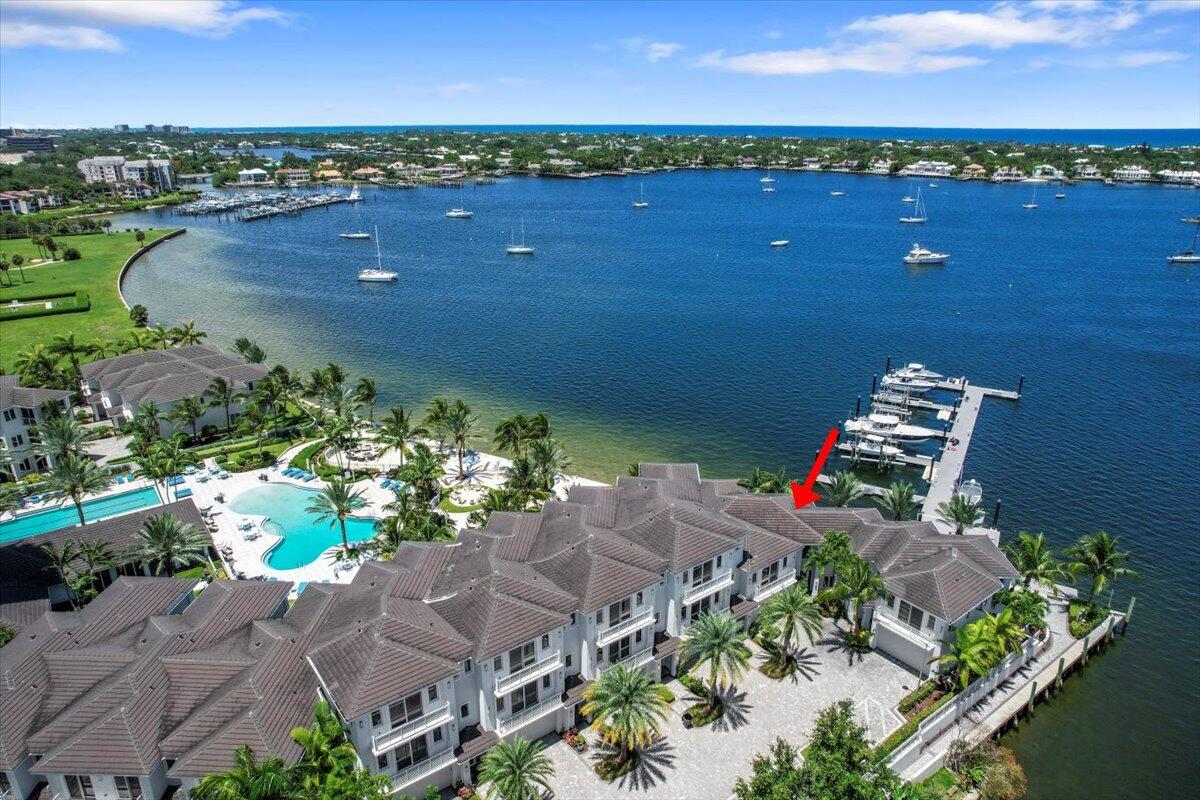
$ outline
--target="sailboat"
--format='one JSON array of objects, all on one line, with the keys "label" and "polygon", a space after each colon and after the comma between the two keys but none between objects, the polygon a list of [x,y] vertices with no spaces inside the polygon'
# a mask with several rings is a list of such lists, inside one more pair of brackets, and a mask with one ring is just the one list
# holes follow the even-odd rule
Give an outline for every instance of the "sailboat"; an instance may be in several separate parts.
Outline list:
[{"label": "sailboat", "polygon": [[1066,196],[1065,191],[1063,191],[1061,187],[1060,189],[1055,195],[1055,199],[1058,200],[1065,199]]},{"label": "sailboat", "polygon": [[899,217],[899,222],[903,223],[920,224],[927,222],[927,216],[920,189],[918,188],[914,211],[911,215]]},{"label": "sailboat", "polygon": [[340,238],[347,239],[370,239],[371,235],[368,233],[360,231],[356,232],[344,232],[338,234]]},{"label": "sailboat", "polygon": [[915,203],[916,199],[911,195],[911,184],[910,186],[910,193],[906,194],[902,199],[902,202],[907,203]]},{"label": "sailboat", "polygon": [[768,168],[766,176],[760,179],[760,183],[765,184],[770,184],[775,182],[775,179],[771,177],[770,173],[770,169]]},{"label": "sailboat", "polygon": [[382,269],[381,256],[377,226],[375,226],[375,236],[377,263],[376,268],[366,268],[359,270],[357,277],[358,281],[363,282],[391,282],[396,280],[398,276],[397,272]]},{"label": "sailboat", "polygon": [[632,207],[636,209],[643,209],[649,207],[649,203],[644,200],[644,188],[643,184],[639,183],[639,199],[632,202]]},{"label": "sailboat", "polygon": [[1032,198],[1030,202],[1022,205],[1023,209],[1035,209],[1039,207],[1036,201],[1036,191],[1037,187],[1035,183],[1033,189],[1033,193]]},{"label": "sailboat", "polygon": [[473,218],[473,212],[465,209],[462,199],[462,190],[460,186],[460,201],[459,205],[446,212],[444,216],[453,219],[469,219]]},{"label": "sailboat", "polygon": [[1198,225],[1196,234],[1193,239],[1192,245],[1187,250],[1171,255],[1168,259],[1170,263],[1184,263],[1188,264],[1195,263],[1200,263],[1200,252],[1197,252],[1198,242],[1200,242],[1200,225]]},{"label": "sailboat", "polygon": [[522,219],[521,226],[521,235],[520,244],[517,244],[513,238],[511,227],[510,230],[510,243],[506,250],[506,254],[519,255],[535,254],[535,248],[525,245],[524,228]]}]

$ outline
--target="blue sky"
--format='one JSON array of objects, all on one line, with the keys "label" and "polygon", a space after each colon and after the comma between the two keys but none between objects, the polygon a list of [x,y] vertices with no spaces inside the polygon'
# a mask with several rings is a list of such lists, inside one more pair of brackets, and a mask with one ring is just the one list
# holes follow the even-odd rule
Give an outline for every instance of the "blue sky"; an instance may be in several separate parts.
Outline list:
[{"label": "blue sky", "polygon": [[983,127],[1200,127],[1200,0],[1036,0],[1032,2],[556,3],[223,2],[219,0],[0,0],[0,124],[23,126],[99,126],[169,122],[201,126],[468,123],[634,123],[884,125]]}]

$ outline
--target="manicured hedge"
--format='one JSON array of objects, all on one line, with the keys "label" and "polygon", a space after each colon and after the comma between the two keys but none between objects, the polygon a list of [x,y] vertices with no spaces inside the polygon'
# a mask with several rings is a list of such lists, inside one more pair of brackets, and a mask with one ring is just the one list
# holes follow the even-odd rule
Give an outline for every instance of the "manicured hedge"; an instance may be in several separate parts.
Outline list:
[{"label": "manicured hedge", "polygon": [[71,294],[52,294],[40,295],[18,298],[22,303],[35,301],[74,298],[74,304],[60,304],[48,309],[43,306],[20,308],[11,311],[6,307],[0,306],[0,318],[6,321],[89,311],[91,306],[89,295],[86,291],[81,290]]},{"label": "manicured hedge", "polygon": [[945,704],[955,697],[957,693],[947,693],[915,716],[895,731],[876,747],[876,755],[881,758],[886,757],[916,732],[921,722],[930,716]]},{"label": "manicured hedge", "polygon": [[935,691],[937,685],[936,681],[931,679],[924,682],[902,699],[897,706],[898,711],[902,714],[906,714]]},{"label": "manicured hedge", "polygon": [[313,457],[326,443],[322,438],[311,443],[300,451],[290,460],[290,467],[308,470],[310,469],[310,462]]}]

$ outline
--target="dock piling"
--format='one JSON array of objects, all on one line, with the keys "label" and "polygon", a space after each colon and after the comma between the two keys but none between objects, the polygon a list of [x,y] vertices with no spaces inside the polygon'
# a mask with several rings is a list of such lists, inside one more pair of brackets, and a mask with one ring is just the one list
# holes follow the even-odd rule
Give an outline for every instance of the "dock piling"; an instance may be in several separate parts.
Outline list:
[{"label": "dock piling", "polygon": [[856,397],[855,415],[854,413],[855,418],[860,417],[861,407],[861,395]]},{"label": "dock piling", "polygon": [[1000,515],[1001,507],[1001,499],[997,499],[993,514],[992,525],[993,529],[998,527],[998,520]]},{"label": "dock piling", "polygon": [[876,394],[878,375],[873,373],[871,389],[871,394],[874,395]]},{"label": "dock piling", "polygon": [[1131,597],[1124,619],[1122,629],[1122,633],[1124,634],[1132,617],[1133,610],[1135,605],[1136,597]]},{"label": "dock piling", "polygon": [[1065,666],[1065,656],[1059,658],[1057,675],[1055,682],[1057,687],[1061,687],[1063,681],[1063,677]]},{"label": "dock piling", "polygon": [[1017,399],[1019,399],[1022,393],[1025,376],[1022,374],[1020,376],[1016,394],[1017,394]]},{"label": "dock piling", "polygon": [[891,355],[887,355],[884,373],[885,375],[890,373],[891,359]]}]

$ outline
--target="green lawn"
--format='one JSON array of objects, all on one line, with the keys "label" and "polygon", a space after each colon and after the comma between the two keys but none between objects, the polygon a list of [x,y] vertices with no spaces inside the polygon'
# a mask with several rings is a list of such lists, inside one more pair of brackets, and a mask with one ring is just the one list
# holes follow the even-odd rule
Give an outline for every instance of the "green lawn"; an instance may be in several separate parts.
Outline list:
[{"label": "green lawn", "polygon": [[[79,340],[114,340],[134,329],[117,289],[117,277],[127,258],[138,249],[135,233],[107,234],[53,237],[60,246],[59,255],[69,246],[78,249],[83,257],[79,260],[50,262],[30,266],[30,262],[38,257],[37,249],[29,239],[12,239],[0,241],[0,249],[10,259],[16,253],[25,257],[24,282],[19,268],[11,268],[9,274],[14,286],[0,286],[0,302],[40,295],[86,291],[90,297],[91,307],[89,311],[0,322],[0,371],[11,365],[19,352],[35,343],[48,343],[56,336],[74,332]],[[146,231],[146,242],[153,241],[168,233],[169,229],[151,229]]]}]

